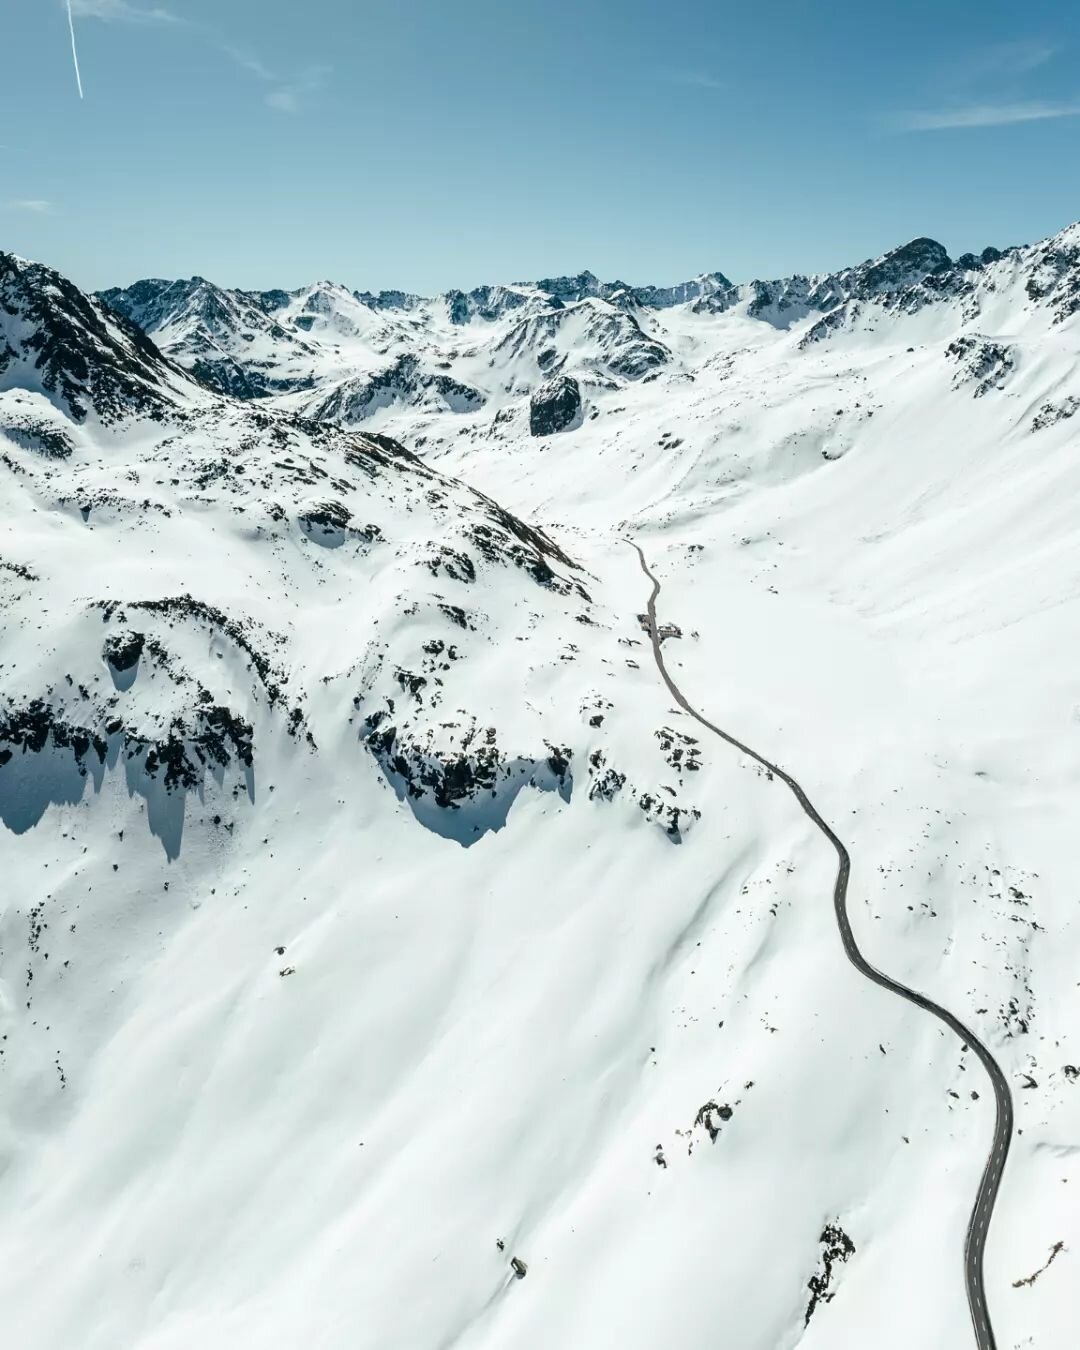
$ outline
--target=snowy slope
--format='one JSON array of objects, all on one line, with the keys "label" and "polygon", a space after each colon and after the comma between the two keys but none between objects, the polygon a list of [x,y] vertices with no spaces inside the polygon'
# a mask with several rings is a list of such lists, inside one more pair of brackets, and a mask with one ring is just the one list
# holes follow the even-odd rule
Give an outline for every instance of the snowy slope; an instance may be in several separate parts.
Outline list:
[{"label": "snowy slope", "polygon": [[[987,1252],[987,1291],[1001,1347],[1071,1345],[1080,1124],[1071,826],[1078,806],[1074,412],[1080,405],[1077,228],[1033,248],[946,262],[926,241],[831,277],[733,287],[720,275],[663,295],[583,276],[438,298],[358,295],[330,285],[256,301],[225,292],[217,331],[164,283],[147,283],[136,314],[190,370],[200,341],[217,342],[213,386],[241,393],[220,371],[265,384],[261,397],[236,399],[197,383],[55,274],[4,259],[0,435],[5,540],[0,553],[0,856],[10,883],[0,922],[0,1293],[14,1344],[38,1348],[336,1347],[685,1347],[719,1336],[742,1350],[971,1345],[961,1260],[964,1231],[990,1138],[994,1109],[982,1070],[934,1021],[862,981],[843,958],[831,910],[831,854],[781,786],[670,707],[639,626],[648,588],[623,537],[637,538],[663,578],[668,660],[699,708],[797,774],[852,851],[851,919],[871,960],[973,1023],[1011,1079],[1019,1126]],[[569,432],[529,435],[529,397],[556,370],[581,381],[586,414]],[[350,406],[346,396],[392,367],[394,394]],[[482,396],[463,406],[423,381],[438,374]]]}]

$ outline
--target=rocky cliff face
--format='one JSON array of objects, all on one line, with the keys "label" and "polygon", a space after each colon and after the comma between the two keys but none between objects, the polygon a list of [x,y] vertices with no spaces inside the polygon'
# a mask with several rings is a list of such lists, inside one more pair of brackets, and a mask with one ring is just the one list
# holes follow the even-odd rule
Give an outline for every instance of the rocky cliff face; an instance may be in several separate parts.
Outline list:
[{"label": "rocky cliff face", "polygon": [[570,376],[558,375],[543,383],[533,394],[530,403],[530,433],[535,436],[545,436],[567,430],[580,420],[582,408],[581,390],[577,381]]},{"label": "rocky cliff face", "polygon": [[83,422],[91,411],[104,423],[135,415],[160,419],[176,408],[175,388],[186,382],[141,329],[82,291],[52,269],[0,252],[0,390],[39,390],[74,421]]}]

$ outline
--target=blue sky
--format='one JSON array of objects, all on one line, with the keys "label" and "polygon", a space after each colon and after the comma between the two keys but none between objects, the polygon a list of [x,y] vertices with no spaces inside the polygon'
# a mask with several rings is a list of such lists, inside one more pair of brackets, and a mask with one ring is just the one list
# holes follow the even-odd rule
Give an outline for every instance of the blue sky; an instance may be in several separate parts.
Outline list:
[{"label": "blue sky", "polygon": [[291,286],[327,277],[364,289],[394,286],[423,291],[581,270],[637,282],[672,282],[715,267],[738,279],[824,269],[870,256],[917,234],[931,234],[955,252],[1040,238],[1080,216],[1080,7],[1072,0],[737,0],[72,0],[85,97],[78,99],[64,0],[5,0],[0,30],[0,246],[47,261],[89,287],[196,272],[235,286]]}]

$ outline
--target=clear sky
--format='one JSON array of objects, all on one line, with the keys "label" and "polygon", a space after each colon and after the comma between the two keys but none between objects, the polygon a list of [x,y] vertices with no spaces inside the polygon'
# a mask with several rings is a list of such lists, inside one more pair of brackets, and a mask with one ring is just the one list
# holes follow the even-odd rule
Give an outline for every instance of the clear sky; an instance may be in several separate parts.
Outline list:
[{"label": "clear sky", "polygon": [[85,99],[78,99],[64,0],[1,0],[0,37],[0,246],[49,262],[88,287],[199,273],[229,285],[289,287],[326,277],[360,288],[400,287],[423,292],[581,270],[635,282],[673,282],[713,268],[738,279],[819,270],[863,259],[920,233],[939,238],[952,252],[1037,239],[1080,217],[1080,5],[1074,0],[648,0],[72,0]]}]

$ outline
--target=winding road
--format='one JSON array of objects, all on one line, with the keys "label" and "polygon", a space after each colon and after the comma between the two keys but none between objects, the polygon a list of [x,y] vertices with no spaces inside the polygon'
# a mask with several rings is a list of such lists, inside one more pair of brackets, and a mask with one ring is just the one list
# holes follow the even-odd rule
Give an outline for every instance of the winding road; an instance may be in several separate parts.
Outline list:
[{"label": "winding road", "polygon": [[854,937],[847,910],[850,858],[847,848],[816,809],[799,783],[787,772],[705,718],[687,700],[666,668],[657,631],[656,603],[661,587],[638,544],[628,540],[638,555],[642,570],[653,586],[647,607],[649,632],[655,661],[661,676],[676,703],[695,721],[759,764],[788,787],[807,816],[834,847],[839,862],[834,890],[835,915],[845,954],[853,966],[868,980],[938,1018],[975,1052],[987,1073],[995,1095],[996,1119],[992,1146],[982,1176],[965,1237],[964,1268],[967,1297],[978,1350],[997,1350],[985,1294],[983,1264],[985,1243],[1013,1133],[1014,1112],[1010,1089],[1001,1068],[985,1045],[953,1014],[930,999],[880,972],[865,959]]}]

